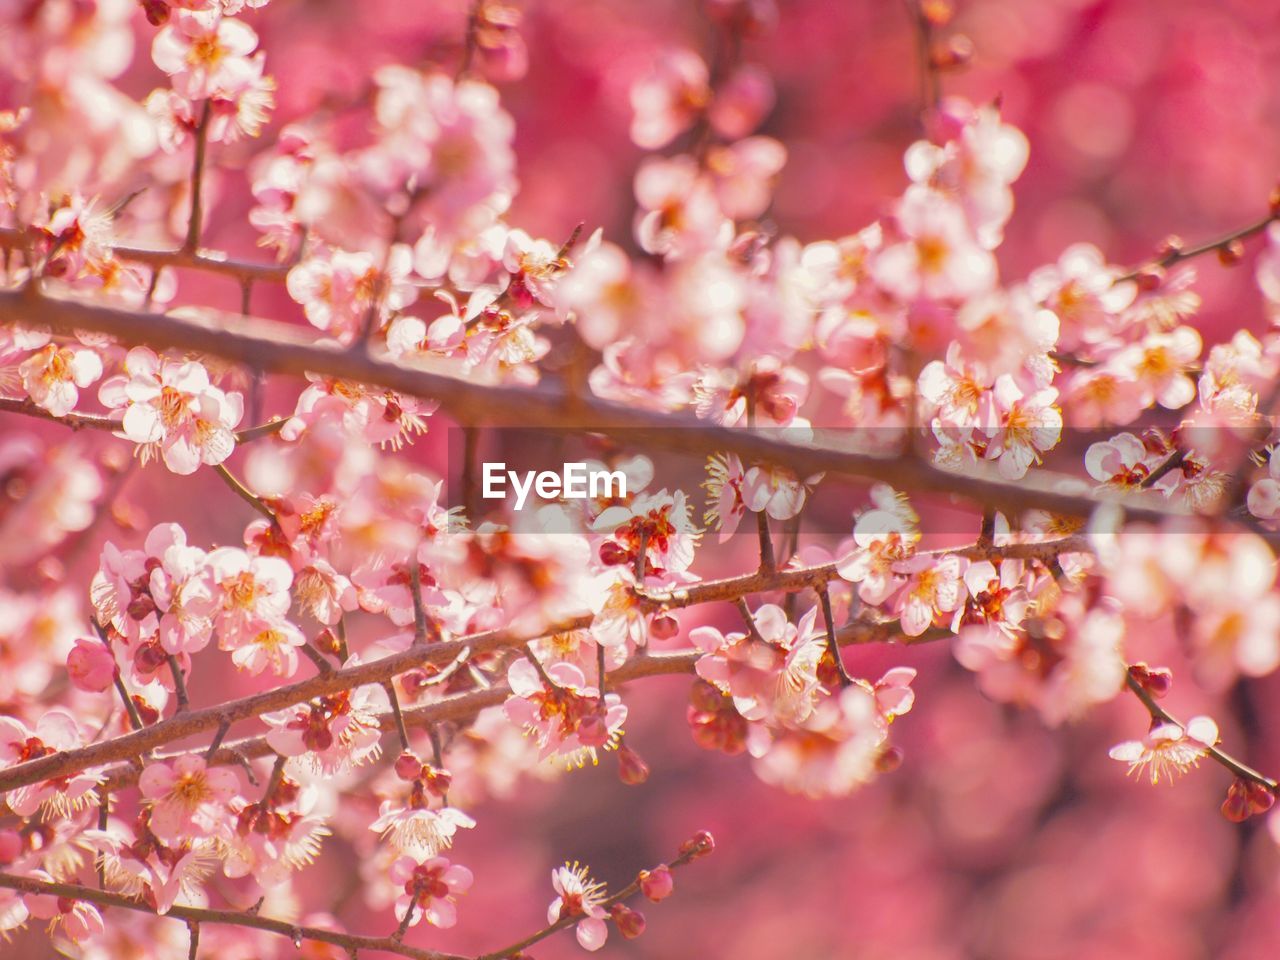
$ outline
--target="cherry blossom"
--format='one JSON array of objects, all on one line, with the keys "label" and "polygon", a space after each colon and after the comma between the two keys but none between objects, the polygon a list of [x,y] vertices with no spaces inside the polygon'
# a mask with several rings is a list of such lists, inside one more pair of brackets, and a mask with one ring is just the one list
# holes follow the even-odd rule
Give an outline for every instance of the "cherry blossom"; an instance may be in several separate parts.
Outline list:
[{"label": "cherry blossom", "polygon": [[1149,772],[1151,784],[1158,784],[1162,777],[1172,781],[1198,764],[1219,740],[1218,725],[1208,716],[1198,716],[1191,719],[1185,728],[1173,723],[1157,723],[1142,741],[1127,741],[1113,747],[1109,753],[1112,758],[1128,764],[1130,774]]},{"label": "cherry blossom", "polygon": [[224,462],[235,449],[234,429],[244,416],[243,396],[236,392],[226,392],[212,385],[206,368],[198,362],[177,363],[161,359],[148,348],[133,348],[126,357],[122,374],[106,379],[99,388],[99,398],[107,408],[123,411],[121,427],[123,436],[139,445],[139,454],[144,463],[158,452],[168,469],[180,475],[192,474],[202,464],[215,465]]},{"label": "cherry blossom", "polygon": [[391,866],[390,877],[392,881],[403,885],[404,891],[396,900],[396,917],[401,920],[411,913],[410,925],[415,925],[422,919],[439,928],[449,928],[456,924],[456,896],[466,893],[474,880],[471,871],[462,865],[452,864],[447,858],[436,857],[420,864],[409,857],[401,857]]},{"label": "cherry blossom", "polygon": [[101,376],[103,369],[102,361],[96,352],[85,347],[49,344],[27,358],[17,367],[23,388],[34,402],[55,416],[63,416],[74,410],[79,399],[79,390],[89,386]]},{"label": "cherry blossom", "polygon": [[596,951],[604,945],[609,931],[605,922],[606,912],[602,905],[606,898],[605,884],[591,879],[588,867],[575,862],[558,868],[552,872],[552,883],[557,895],[548,908],[547,917],[549,923],[554,923],[564,918],[581,917],[576,923],[576,935],[578,942],[585,950]]}]

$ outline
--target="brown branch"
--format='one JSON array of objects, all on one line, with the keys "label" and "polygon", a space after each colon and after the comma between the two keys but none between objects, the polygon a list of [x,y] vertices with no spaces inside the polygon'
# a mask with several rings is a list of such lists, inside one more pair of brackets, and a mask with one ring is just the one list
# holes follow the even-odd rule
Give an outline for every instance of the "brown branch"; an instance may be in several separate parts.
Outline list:
[{"label": "brown branch", "polygon": [[938,107],[942,97],[941,78],[933,56],[933,26],[926,14],[921,0],[904,0],[912,25],[916,47],[916,55],[921,77],[921,86],[922,114],[927,114]]},{"label": "brown branch", "polygon": [[183,249],[192,252],[198,250],[203,218],[202,191],[208,144],[208,129],[212,105],[212,100],[206,99],[203,104],[199,120],[195,130],[195,150],[190,181],[190,206],[187,231]]},{"label": "brown branch", "polygon": [[[86,429],[113,432],[123,429],[120,420],[98,414],[71,413],[61,416],[52,414],[29,399],[10,398],[0,397],[0,412],[18,414],[37,418],[60,424],[76,431]],[[288,421],[284,419],[277,419],[238,431],[235,435],[237,444],[247,443],[279,432]]]},{"label": "brown branch", "polygon": [[264,501],[251,491],[228,470],[223,463],[219,463],[214,466],[215,471],[233,492],[273,523],[277,522],[274,512]]},{"label": "brown branch", "polygon": [[1150,492],[1090,491],[1080,478],[1040,470],[1015,483],[1004,481],[992,470],[952,471],[915,458],[885,457],[816,445],[793,443],[762,433],[719,426],[689,416],[654,412],[595,398],[574,397],[550,384],[534,387],[482,384],[432,372],[423,366],[395,364],[364,353],[320,345],[287,324],[208,311],[208,324],[45,297],[30,291],[0,292],[0,322],[46,324],[61,331],[92,330],[162,349],[177,348],[213,354],[269,372],[302,375],[309,372],[383,387],[410,395],[435,399],[463,423],[515,423],[533,428],[573,425],[580,429],[624,431],[635,443],[698,456],[722,449],[753,460],[783,464],[800,474],[819,473],[881,481],[911,492],[951,495],[1006,511],[1041,509],[1065,516],[1088,519],[1101,504],[1120,505],[1129,519],[1157,523],[1189,512]]},{"label": "brown branch", "polygon": [[[446,697],[436,702],[401,711],[405,730],[433,727],[444,722],[466,723],[486,708],[499,705],[511,694],[506,683],[492,687]],[[633,680],[656,676],[690,673],[701,654],[698,650],[653,654],[630,661],[609,674],[609,687],[615,688]],[[189,752],[193,755],[205,755],[210,765],[233,765],[273,754],[264,736],[249,736],[234,742],[212,752],[195,750]],[[104,790],[113,792],[136,782],[139,772],[134,765],[125,763],[110,767],[105,771]],[[377,721],[381,731],[388,732],[399,729],[392,711],[378,715]],[[157,760],[169,761],[189,753],[185,751],[161,756]]]},{"label": "brown branch", "polygon": [[[1207,751],[1208,756],[1240,778],[1259,784],[1274,794],[1280,794],[1280,783],[1238,760],[1215,746],[1208,746]],[[1126,671],[1126,682],[1129,689],[1145,706],[1153,720],[1173,724],[1184,730],[1186,726],[1162,708],[1130,671]]]},{"label": "brown branch", "polygon": [[[414,960],[464,960],[459,956],[405,945],[394,938],[351,934],[309,926],[302,926],[249,912],[209,909],[174,905],[165,916],[191,924],[215,924],[245,927],[285,936],[296,942],[305,940],[332,944],[354,953],[362,950],[383,951]],[[92,903],[102,907],[118,908],[156,915],[155,909],[142,901],[116,893],[74,884],[41,880],[0,872],[0,887],[28,894],[51,896],[68,900]]]},{"label": "brown branch", "polygon": [[1259,220],[1237,229],[1216,239],[1187,248],[1175,247],[1169,249],[1162,255],[1116,278],[1117,283],[1137,279],[1143,272],[1157,268],[1164,269],[1179,263],[1208,253],[1225,251],[1238,241],[1246,239],[1267,229],[1270,224],[1280,219],[1280,209],[1276,209]]},{"label": "brown branch", "polygon": [[[428,665],[445,665],[465,653],[475,656],[503,648],[520,647],[541,637],[588,628],[595,619],[589,613],[523,635],[500,629],[408,649],[383,658],[315,676],[220,705],[182,713],[131,734],[0,769],[0,792],[123,760],[172,741],[323,696],[369,684],[379,684],[406,671]],[[704,603],[736,599],[746,594],[811,589],[836,577],[835,563],[765,573],[759,572],[701,583],[662,594],[641,594],[641,601],[655,609],[676,609]],[[1089,550],[1086,538],[1075,536],[1048,541],[987,547],[975,544],[935,552],[974,558],[1043,558]],[[898,635],[896,621],[862,621],[841,632],[841,643],[878,643]],[[636,659],[636,670],[641,672],[652,657]],[[625,665],[613,674],[622,679],[645,673],[626,674]]]}]

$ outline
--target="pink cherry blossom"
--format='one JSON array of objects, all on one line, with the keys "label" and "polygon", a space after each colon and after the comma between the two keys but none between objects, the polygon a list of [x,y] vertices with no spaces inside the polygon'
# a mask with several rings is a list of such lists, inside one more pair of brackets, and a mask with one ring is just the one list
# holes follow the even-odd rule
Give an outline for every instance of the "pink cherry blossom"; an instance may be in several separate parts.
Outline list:
[{"label": "pink cherry blossom", "polygon": [[158,67],[169,74],[176,90],[190,99],[201,100],[216,96],[228,87],[235,89],[235,78],[241,63],[257,46],[258,38],[253,29],[240,20],[223,16],[220,10],[206,11],[177,10],[167,25],[157,33],[152,46],[152,58]]},{"label": "pink cherry blossom", "polygon": [[456,924],[456,897],[467,892],[473,882],[472,872],[464,866],[451,863],[447,858],[436,857],[420,864],[409,857],[401,857],[391,865],[390,880],[403,886],[403,893],[397,898],[395,908],[397,919],[402,920],[411,912],[410,927],[423,919],[437,928],[449,928]]},{"label": "pink cherry blossom", "polygon": [[150,764],[143,770],[139,782],[142,795],[151,802],[151,828],[164,840],[179,840],[212,833],[228,816],[227,803],[240,787],[235,771],[224,768],[207,768],[205,760],[198,756],[186,755],[167,763],[159,762]]},{"label": "pink cherry blossom", "polygon": [[1109,753],[1112,758],[1129,765],[1129,774],[1148,772],[1152,784],[1158,784],[1162,778],[1173,780],[1195,767],[1219,739],[1218,725],[1206,715],[1192,718],[1185,727],[1170,723],[1157,723],[1142,741],[1127,741],[1114,746]]},{"label": "pink cherry blossom", "polygon": [[235,392],[226,392],[212,385],[206,368],[196,361],[176,362],[162,359],[149,349],[140,346],[130,351],[125,360],[123,373],[105,380],[99,390],[99,399],[109,408],[123,411],[121,427],[123,436],[139,445],[139,454],[144,463],[158,452],[168,469],[180,475],[192,474],[203,464],[216,465],[225,461],[235,449],[234,429],[243,417],[243,396]]},{"label": "pink cherry blossom", "polygon": [[994,420],[983,429],[989,438],[986,459],[995,460],[1000,474],[1007,479],[1019,479],[1024,476],[1031,465],[1040,462],[1041,454],[1053,448],[1060,439],[1062,427],[1062,413],[1055,403],[1058,392],[1050,386],[1027,393],[1007,374],[997,378],[993,393],[995,401]]},{"label": "pink cherry blossom", "polygon": [[547,917],[548,923],[554,923],[564,918],[580,917],[576,924],[576,938],[584,950],[596,951],[604,945],[609,930],[605,922],[606,912],[602,905],[607,895],[604,884],[591,879],[588,867],[575,862],[558,868],[552,872],[552,882],[557,895],[548,908]]},{"label": "pink cherry blossom", "polygon": [[64,346],[49,344],[30,356],[19,365],[18,370],[24,388],[32,401],[55,416],[63,416],[73,411],[79,399],[79,390],[88,386],[100,377],[103,369],[101,359],[95,351],[75,345]]}]

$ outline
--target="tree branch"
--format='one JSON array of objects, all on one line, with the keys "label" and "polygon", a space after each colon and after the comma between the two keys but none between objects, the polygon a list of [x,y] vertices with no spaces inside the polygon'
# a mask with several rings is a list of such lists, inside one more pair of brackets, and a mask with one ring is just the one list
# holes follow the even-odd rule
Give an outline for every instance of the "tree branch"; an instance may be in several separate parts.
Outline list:
[{"label": "tree branch", "polygon": [[800,474],[819,473],[880,481],[911,492],[950,495],[1009,512],[1036,509],[1087,520],[1101,504],[1119,505],[1129,519],[1155,523],[1189,514],[1155,493],[1094,490],[1081,478],[1039,470],[1014,484],[999,478],[994,470],[951,471],[915,458],[884,457],[825,446],[794,443],[760,432],[722,427],[689,416],[649,411],[596,398],[573,397],[554,386],[521,387],[472,382],[430,371],[426,367],[395,364],[358,351],[336,349],[299,335],[299,328],[276,322],[207,311],[208,325],[147,313],[136,313],[41,296],[29,291],[0,293],[0,322],[46,324],[60,331],[93,330],[160,349],[177,348],[213,354],[269,372],[303,375],[310,372],[383,387],[410,395],[435,399],[461,422],[517,423],[531,427],[575,426],[580,429],[623,431],[634,443],[700,456],[721,449],[748,459],[783,464]]},{"label": "tree branch", "polygon": [[[174,905],[165,916],[191,924],[218,924],[245,927],[285,936],[296,942],[304,940],[333,944],[351,951],[384,951],[414,960],[465,960],[455,955],[405,945],[394,938],[351,934],[315,927],[298,925],[248,912],[209,909]],[[74,884],[48,881],[0,872],[0,887],[29,894],[50,896],[156,915],[155,908],[143,902],[117,893]]]}]

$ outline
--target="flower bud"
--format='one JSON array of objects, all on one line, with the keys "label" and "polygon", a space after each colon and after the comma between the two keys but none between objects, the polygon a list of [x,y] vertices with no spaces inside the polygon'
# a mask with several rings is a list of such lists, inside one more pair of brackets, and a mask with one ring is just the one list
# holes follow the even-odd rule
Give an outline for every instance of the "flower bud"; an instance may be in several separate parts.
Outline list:
[{"label": "flower bud", "polygon": [[943,43],[935,44],[930,53],[930,62],[935,69],[942,70],[956,69],[966,64],[972,59],[974,52],[974,45],[968,37],[962,34],[957,34]]},{"label": "flower bud", "polygon": [[951,0],[922,0],[919,7],[921,16],[933,27],[941,27],[949,23],[954,14],[954,6]]},{"label": "flower bud", "polygon": [[412,781],[419,778],[423,772],[423,763],[412,753],[405,751],[395,760],[394,769],[397,775],[401,780]]},{"label": "flower bud", "polygon": [[1245,781],[1240,778],[1235,778],[1228,788],[1226,797],[1221,807],[1221,811],[1224,817],[1233,822],[1244,822],[1251,814]]},{"label": "flower bud", "polygon": [[631,909],[620,903],[616,903],[610,909],[610,914],[623,938],[634,939],[643,934],[646,924],[644,916],[639,912]]},{"label": "flower bud", "polygon": [[77,640],[67,659],[67,670],[72,685],[78,689],[90,692],[103,692],[111,686],[115,675],[115,662],[111,651],[103,644],[95,640],[83,638]]},{"label": "flower bud", "polygon": [[673,876],[669,867],[665,864],[660,864],[652,870],[641,870],[638,876],[639,885],[644,895],[651,901],[656,903],[661,901],[667,897],[673,892],[674,884]]},{"label": "flower bud", "polygon": [[1164,278],[1164,270],[1158,266],[1147,266],[1136,271],[1133,280],[1140,292],[1151,292],[1159,288]]},{"label": "flower bud", "polygon": [[1252,781],[1247,781],[1246,794],[1252,814],[1260,814],[1265,812],[1273,806],[1276,798],[1272,790],[1262,784]]},{"label": "flower bud", "polygon": [[423,767],[423,779],[428,791],[436,796],[443,797],[448,793],[452,783],[452,774],[446,769],[428,765]]},{"label": "flower bud", "polygon": [[322,653],[333,656],[340,654],[341,648],[340,642],[333,630],[328,627],[324,627],[316,636],[313,641],[313,646]]},{"label": "flower bud", "polygon": [[160,718],[160,711],[141,697],[135,694],[131,698],[144,725],[149,725],[158,722]]},{"label": "flower bud", "polygon": [[641,756],[624,742],[618,750],[618,772],[620,780],[627,785],[640,785],[647,781],[650,773],[650,769]]},{"label": "flower bud", "polygon": [[1233,266],[1239,263],[1243,259],[1245,252],[1245,248],[1243,242],[1240,238],[1235,238],[1218,248],[1218,258],[1220,263],[1225,266]]},{"label": "flower bud", "polygon": [[671,639],[679,634],[679,623],[674,617],[665,614],[654,617],[650,625],[650,634],[653,639],[660,640]]},{"label": "flower bud", "polygon": [[162,26],[168,21],[170,14],[169,4],[163,0],[140,0],[148,23],[154,26]]},{"label": "flower bud", "polygon": [[882,774],[893,772],[901,766],[904,756],[903,752],[898,746],[888,746],[876,758],[875,765],[876,771]]},{"label": "flower bud", "polygon": [[1130,666],[1129,673],[1132,679],[1145,691],[1155,699],[1162,699],[1169,691],[1172,684],[1172,674],[1170,670],[1162,667],[1150,668],[1143,662]]},{"label": "flower bud", "polygon": [[689,855],[691,859],[707,855],[714,851],[715,845],[713,837],[709,832],[704,830],[699,832],[682,844],[679,851],[681,855]]},{"label": "flower bud", "polygon": [[629,563],[629,554],[622,546],[612,540],[607,540],[599,547],[599,557],[602,563],[609,567]]}]

